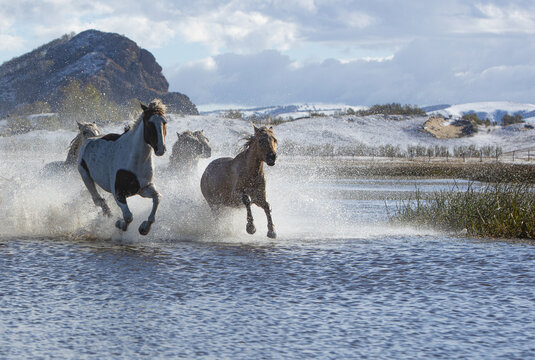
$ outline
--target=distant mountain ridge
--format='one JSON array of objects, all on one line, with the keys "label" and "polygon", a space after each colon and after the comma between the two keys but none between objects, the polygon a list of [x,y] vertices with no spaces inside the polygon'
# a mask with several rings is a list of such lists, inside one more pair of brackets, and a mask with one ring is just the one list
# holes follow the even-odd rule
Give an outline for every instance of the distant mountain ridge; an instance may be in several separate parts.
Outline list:
[{"label": "distant mountain ridge", "polygon": [[168,91],[169,85],[162,73],[162,69],[150,52],[141,48],[133,41],[121,35],[93,30],[87,30],[74,36],[66,35],[42,46],[28,53],[4,63],[0,67],[0,114],[8,113],[21,104],[29,104],[40,101],[49,103],[53,110],[57,109],[59,98],[59,89],[74,79],[83,84],[91,83],[110,100],[120,105],[125,104],[132,99],[148,102],[154,98],[160,98],[167,105],[170,112],[189,114],[198,114],[197,108],[185,94]]},{"label": "distant mountain ridge", "polygon": [[[421,107],[428,115],[440,114],[447,118],[451,115],[452,118],[461,118],[464,114],[475,113],[482,119],[488,119],[500,123],[503,116],[507,114],[511,115],[520,114],[526,120],[535,122],[535,105],[509,102],[479,102],[453,105],[447,104],[434,105]],[[327,104],[318,103],[314,104],[285,105],[277,106],[251,107],[221,106],[219,109],[212,106],[207,110],[203,111],[203,106],[201,106],[201,113],[207,115],[222,115],[230,109],[238,110],[245,116],[267,116],[287,118],[291,117],[295,118],[308,116],[311,113],[319,113],[327,115],[333,115],[337,113],[344,112],[351,107],[353,110],[366,109],[366,106],[356,106],[341,104]]]}]

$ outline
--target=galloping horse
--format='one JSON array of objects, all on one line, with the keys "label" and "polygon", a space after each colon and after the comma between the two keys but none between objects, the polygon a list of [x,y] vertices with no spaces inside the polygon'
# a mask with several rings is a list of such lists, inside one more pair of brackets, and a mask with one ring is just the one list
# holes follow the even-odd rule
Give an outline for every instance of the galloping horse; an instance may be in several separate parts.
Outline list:
[{"label": "galloping horse", "polygon": [[91,194],[94,203],[102,208],[105,215],[111,216],[111,212],[105,201],[98,193],[95,184],[99,185],[103,190],[112,193],[117,205],[122,209],[123,219],[116,220],[116,228],[126,231],[133,217],[127,205],[126,198],[137,194],[146,198],[152,198],[153,202],[152,210],[147,220],[142,223],[139,228],[140,234],[145,235],[149,232],[152,224],[155,220],[155,214],[159,204],[160,196],[153,184],[153,167],[152,150],[158,156],[162,156],[166,150],[165,144],[166,128],[165,107],[160,100],[154,100],[147,106],[140,104],[143,112],[135,123],[122,134],[109,134],[99,138],[89,139],[82,147],[78,160],[78,169],[86,186]]},{"label": "galloping horse", "polygon": [[95,137],[100,135],[100,131],[98,127],[95,123],[83,123],[77,122],[78,127],[79,131],[76,137],[72,140],[70,144],[68,153],[65,161],[56,161],[48,163],[41,170],[41,174],[54,174],[58,172],[74,169],[77,162],[78,157],[80,149],[82,145],[87,139],[91,137]]},{"label": "galloping horse", "polygon": [[200,158],[209,158],[211,155],[211,148],[209,144],[209,141],[204,134],[203,130],[198,131],[186,131],[177,134],[178,139],[173,146],[170,158],[170,168],[180,170],[185,173],[190,173],[196,169]]},{"label": "galloping horse", "polygon": [[201,180],[201,191],[209,205],[214,212],[222,206],[238,207],[245,205],[247,212],[247,222],[246,231],[250,234],[256,233],[251,210],[251,204],[255,204],[264,210],[267,218],[268,231],[267,236],[271,238],[277,238],[271,216],[271,208],[266,199],[265,187],[266,183],[263,163],[273,166],[276,160],[277,141],[274,136],[272,128],[254,126],[254,135],[248,137],[242,151],[234,158],[220,158],[211,162],[203,173]]}]

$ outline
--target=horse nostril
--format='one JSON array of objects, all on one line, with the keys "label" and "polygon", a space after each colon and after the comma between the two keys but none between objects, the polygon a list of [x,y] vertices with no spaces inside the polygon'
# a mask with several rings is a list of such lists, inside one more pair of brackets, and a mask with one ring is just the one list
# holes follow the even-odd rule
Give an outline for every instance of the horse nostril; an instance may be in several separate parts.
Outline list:
[{"label": "horse nostril", "polygon": [[275,163],[276,157],[277,157],[275,153],[268,153],[266,156],[266,161],[268,165],[273,165]]}]

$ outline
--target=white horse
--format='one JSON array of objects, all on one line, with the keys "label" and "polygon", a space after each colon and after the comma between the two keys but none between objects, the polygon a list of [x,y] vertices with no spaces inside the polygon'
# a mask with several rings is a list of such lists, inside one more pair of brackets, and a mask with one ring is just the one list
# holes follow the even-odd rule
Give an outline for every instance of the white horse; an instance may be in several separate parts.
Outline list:
[{"label": "white horse", "polygon": [[121,135],[115,134],[109,134],[102,137],[87,140],[80,151],[78,162],[78,169],[86,186],[91,194],[95,205],[100,206],[106,216],[111,216],[111,212],[107,204],[97,191],[95,183],[108,192],[112,193],[117,205],[122,209],[123,219],[117,220],[115,226],[125,232],[133,218],[125,199],[136,194],[146,198],[152,198],[153,202],[152,210],[147,220],[142,223],[139,228],[140,234],[145,235],[149,232],[152,224],[155,220],[155,216],[161,196],[156,190],[153,184],[153,167],[152,150],[158,156],[162,156],[166,150],[165,144],[166,128],[165,107],[160,100],[154,100],[147,106],[140,104],[143,112],[135,123]]}]

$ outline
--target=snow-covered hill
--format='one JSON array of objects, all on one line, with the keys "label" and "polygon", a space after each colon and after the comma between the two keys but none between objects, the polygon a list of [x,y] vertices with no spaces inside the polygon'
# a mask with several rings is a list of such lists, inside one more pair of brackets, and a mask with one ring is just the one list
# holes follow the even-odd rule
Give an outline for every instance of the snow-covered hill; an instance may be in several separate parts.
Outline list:
[{"label": "snow-covered hill", "polygon": [[249,117],[254,115],[259,116],[265,116],[280,117],[283,119],[308,117],[312,113],[321,113],[327,115],[333,115],[351,108],[354,110],[365,109],[367,108],[364,106],[356,106],[341,104],[329,104],[320,103],[316,104],[300,104],[275,106],[257,107],[246,107],[238,105],[212,105],[198,106],[199,112],[203,115],[217,115],[221,116],[230,110],[238,110],[242,113],[244,117]]},{"label": "snow-covered hill", "polygon": [[[306,118],[282,123],[274,127],[275,133],[279,141],[280,151],[284,153],[290,147],[298,147],[303,149],[318,147],[347,148],[357,148],[362,145],[375,148],[386,145],[399,146],[402,150],[406,150],[408,146],[444,146],[452,149],[457,146],[501,146],[505,152],[530,147],[535,144],[535,130],[526,128],[523,124],[517,124],[504,127],[499,126],[481,127],[478,133],[473,136],[455,139],[438,139],[423,130],[423,124],[429,117],[409,117],[399,120],[379,115],[360,117],[346,116],[330,116]],[[185,116],[171,116],[168,128],[169,133],[187,130],[204,130],[214,149],[214,153],[226,156],[236,154],[240,144],[240,139],[246,135],[252,133],[252,127],[247,120],[239,119],[227,119],[216,115]],[[176,142],[176,135],[170,135],[168,142]]]},{"label": "snow-covered hill", "polygon": [[[374,148],[387,145],[398,146],[404,152],[410,146],[421,146],[428,147],[441,146],[453,149],[458,146],[500,146],[505,152],[533,147],[535,143],[535,130],[522,124],[517,124],[504,127],[498,126],[480,127],[478,132],[474,136],[454,139],[438,139],[423,130],[423,123],[428,120],[428,116],[412,117],[390,117],[378,115],[360,117],[353,115],[339,115],[343,107],[316,105],[301,105],[293,107],[274,107],[241,111],[245,114],[262,111],[269,114],[275,111],[282,115],[292,114],[293,119],[302,118],[297,120],[287,121],[274,126],[275,133],[279,141],[279,149],[282,154],[292,152],[288,149],[299,149],[298,153],[306,155],[315,149],[357,149],[363,146]],[[253,132],[252,126],[247,119],[230,119],[221,115],[226,111],[212,111],[200,115],[182,116],[169,113],[168,136],[167,141],[169,150],[177,138],[175,133],[187,130],[199,130],[203,129],[213,148],[213,156],[232,156],[236,154],[243,143],[242,139]],[[48,147],[54,150],[53,160],[63,159],[70,140],[77,134],[73,131],[62,131],[50,132],[41,130],[15,136],[0,138],[0,149],[14,142],[27,142],[33,145],[38,137],[41,144],[50,143]],[[459,116],[466,112],[475,112],[488,114],[513,113],[522,112],[526,114],[535,111],[535,105],[506,103],[482,103],[447,106],[435,111],[446,115]],[[123,123],[110,127],[104,128],[103,132],[122,132]],[[325,116],[307,117],[311,111],[325,113]],[[167,162],[168,154],[155,161]]]},{"label": "snow-covered hill", "polygon": [[428,114],[440,114],[447,118],[451,116],[453,118],[459,118],[463,115],[469,113],[476,113],[480,119],[488,119],[500,123],[503,116],[507,114],[511,115],[520,114],[528,122],[535,122],[535,104],[524,104],[509,102],[479,102],[477,103],[470,103],[446,106],[433,111],[433,107],[424,108]]},{"label": "snow-covered hill", "polygon": [[[253,115],[260,116],[265,116],[280,117],[284,119],[306,117],[313,113],[322,113],[326,115],[332,115],[343,112],[350,108],[354,110],[366,109],[366,106],[341,104],[326,104],[319,103],[315,104],[301,104],[277,106],[261,107],[253,108],[236,105],[212,105],[198,106],[202,115],[223,115],[229,110],[239,110],[245,117],[249,117]],[[471,103],[452,105],[447,104],[426,106],[421,108],[430,115],[435,114],[440,114],[447,118],[459,118],[468,113],[475,113],[482,119],[488,119],[500,123],[502,118],[506,114],[512,115],[519,114],[528,122],[535,122],[535,105],[509,102],[478,102],[476,103]]]}]

